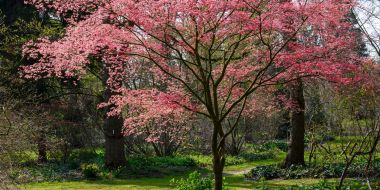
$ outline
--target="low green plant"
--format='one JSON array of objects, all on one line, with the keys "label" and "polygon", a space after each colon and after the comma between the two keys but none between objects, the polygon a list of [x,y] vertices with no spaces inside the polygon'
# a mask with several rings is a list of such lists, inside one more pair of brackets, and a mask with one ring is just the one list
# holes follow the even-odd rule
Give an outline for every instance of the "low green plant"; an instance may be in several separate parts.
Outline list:
[{"label": "low green plant", "polygon": [[[188,175],[188,178],[182,178],[178,180],[174,179],[172,179],[170,183],[174,186],[176,190],[209,190],[213,189],[214,181],[211,177],[201,177],[201,173],[197,171],[194,171]],[[225,179],[224,177],[223,179],[223,190],[231,190],[227,187],[226,187],[228,184]]]},{"label": "low green plant", "polygon": [[[201,167],[205,167],[212,166],[213,161],[212,160],[212,156],[210,155],[204,155],[198,154],[200,155],[190,155],[189,158],[193,159],[196,165]],[[247,161],[246,159],[240,156],[227,156],[226,159],[225,166],[236,165],[246,163]]]},{"label": "low green plant", "polygon": [[133,157],[129,157],[127,165],[125,167],[121,167],[111,172],[114,177],[120,178],[131,177],[135,178],[144,177],[160,177],[171,174],[183,172],[189,170],[197,165],[193,159],[189,157],[181,156],[156,157],[151,157],[135,156]]},{"label": "low green plant", "polygon": [[[335,183],[328,182],[325,180],[321,180],[318,184],[310,185],[303,185],[303,184],[295,186],[292,186],[281,188],[281,190],[337,190],[337,184]],[[368,190],[368,186],[364,183],[363,183],[356,181],[350,181],[348,182],[342,186],[341,190]]]},{"label": "low green plant", "polygon": [[275,165],[265,165],[261,166],[258,166],[250,171],[247,175],[246,173],[246,178],[249,178],[257,180],[260,179],[267,179],[267,180],[271,179],[280,178],[281,176],[280,171],[281,173],[281,169]]},{"label": "low green plant", "polygon": [[91,163],[93,164],[82,164],[80,168],[81,168],[82,174],[87,178],[94,178],[99,177],[99,175],[101,171],[100,167],[98,165]]},{"label": "low green plant", "polygon": [[176,190],[211,190],[213,187],[213,180],[209,177],[201,177],[201,174],[197,171],[196,171],[189,174],[188,178],[184,179],[182,178],[178,180],[174,179],[171,180],[171,182],[175,187]]},{"label": "low green plant", "polygon": [[276,157],[275,153],[276,152],[272,150],[270,151],[256,152],[248,151],[240,154],[239,157],[244,159],[245,160],[249,162],[261,160],[274,159]]},{"label": "low green plant", "polygon": [[287,142],[278,140],[272,140],[274,141],[269,141],[263,144],[262,146],[267,150],[276,149],[276,148],[284,152],[286,152],[288,148],[288,146]]},{"label": "low green plant", "polygon": [[[339,178],[344,170],[346,164],[342,163],[325,163],[320,165],[310,166],[291,166],[288,168],[282,168],[277,165],[265,165],[259,166],[251,170],[246,176],[247,178],[256,179],[256,180],[261,178],[270,179],[280,178],[287,179],[312,178]],[[362,159],[354,162],[348,169],[347,173],[347,177],[359,177],[363,176],[366,165],[366,161]],[[375,159],[373,162],[373,167],[371,167],[369,172],[374,175],[380,172],[380,167],[378,167],[380,159]]]},{"label": "low green plant", "polygon": [[266,178],[260,178],[259,182],[260,180],[260,182],[257,186],[257,187],[253,189],[255,190],[269,190],[268,184],[265,179]]},{"label": "low green plant", "polygon": [[74,150],[69,156],[67,160],[69,162],[73,162],[88,163],[93,161],[97,159],[97,158],[101,158],[101,160],[103,155],[102,155],[93,150]]}]

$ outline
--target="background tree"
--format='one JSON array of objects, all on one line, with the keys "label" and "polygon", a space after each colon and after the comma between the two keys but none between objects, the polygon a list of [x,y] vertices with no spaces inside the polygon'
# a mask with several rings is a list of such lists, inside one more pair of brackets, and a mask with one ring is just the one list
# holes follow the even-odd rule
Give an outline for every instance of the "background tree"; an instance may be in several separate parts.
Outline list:
[{"label": "background tree", "polygon": [[[113,77],[110,65],[103,58],[114,55],[111,53],[102,53],[113,51],[115,47],[107,47],[107,42],[102,42],[98,41],[96,36],[89,36],[94,31],[88,30],[87,33],[83,33],[78,37],[84,41],[70,41],[69,35],[63,36],[60,42],[54,42],[55,47],[51,46],[49,51],[45,55],[36,53],[31,56],[31,61],[39,60],[43,60],[45,64],[53,65],[55,63],[49,63],[49,57],[54,57],[58,59],[65,60],[62,56],[65,52],[73,55],[73,62],[61,62],[53,67],[48,66],[46,70],[42,69],[37,69],[32,72],[28,69],[24,70],[27,78],[46,78],[50,77],[49,70],[56,68],[56,77],[66,80],[72,78],[76,78],[77,83],[82,79],[86,80],[90,79],[92,83],[100,84],[102,93],[100,95],[96,93],[91,95],[99,97],[97,103],[108,101],[111,96],[115,94],[108,80]],[[107,116],[107,112],[111,111],[111,107],[104,107],[103,112],[103,129],[105,140],[105,163],[108,168],[116,168],[126,163],[124,141],[122,132],[123,120],[118,116]],[[48,10],[59,16],[64,20],[68,28],[73,28],[72,30],[68,29],[66,33],[75,33],[79,30],[74,27],[80,27],[81,21],[87,18],[96,8],[97,4],[102,1],[85,2],[77,1],[69,2],[67,7],[57,9],[63,2],[58,1],[54,2],[48,1],[31,1],[42,11]],[[73,70],[77,70],[81,67],[77,63],[82,61],[90,63],[85,69],[90,76],[81,73],[73,72]],[[77,49],[70,47],[57,52],[54,49],[61,45],[76,45]],[[75,60],[83,54],[89,55],[93,53],[94,56],[96,52],[100,53],[96,56],[90,57],[86,60]],[[96,43],[99,42],[91,47],[87,46],[89,41]],[[97,21],[94,17],[92,21],[100,23],[103,20]],[[40,39],[40,42],[45,42],[49,39]],[[104,28],[104,34],[108,32],[108,28]],[[94,52],[88,52],[87,48],[92,49]],[[27,46],[30,48],[34,46],[32,43]],[[35,65],[30,67],[39,67]],[[95,91],[100,90],[95,88]],[[43,46],[44,43],[39,44]]]},{"label": "background tree", "polygon": [[[296,81],[288,84],[288,93],[289,99],[294,106],[289,109],[290,139],[288,152],[283,164],[284,167],[288,167],[292,165],[304,165],[305,163],[304,157],[305,149],[305,136],[307,128],[306,117],[305,113],[306,105],[305,99],[307,99],[304,93],[305,85],[318,83],[318,80],[313,82],[309,79],[301,79],[301,78]],[[365,45],[361,36],[361,34],[356,25],[357,23],[352,14],[347,13],[346,18],[351,27],[347,28],[353,36],[352,40],[353,47],[349,53],[343,49],[337,52],[339,54],[335,59],[340,61],[349,60],[353,61],[360,68],[360,57],[364,57],[367,55]],[[347,67],[346,74],[342,73],[337,75],[331,76],[331,73],[319,73],[317,77],[333,83],[339,83],[342,85],[347,85],[346,75],[354,74],[351,69]],[[324,37],[319,35],[319,33],[312,28],[311,28],[302,35],[309,37],[314,35],[315,41],[303,41],[302,37],[298,40],[302,43],[306,43],[310,46],[323,46],[325,42]],[[352,56],[355,51],[358,57]],[[303,60],[299,60],[300,64],[302,64]],[[352,82],[356,82],[355,78]],[[336,34],[340,36],[340,33]],[[344,52],[348,54],[345,55]]]}]

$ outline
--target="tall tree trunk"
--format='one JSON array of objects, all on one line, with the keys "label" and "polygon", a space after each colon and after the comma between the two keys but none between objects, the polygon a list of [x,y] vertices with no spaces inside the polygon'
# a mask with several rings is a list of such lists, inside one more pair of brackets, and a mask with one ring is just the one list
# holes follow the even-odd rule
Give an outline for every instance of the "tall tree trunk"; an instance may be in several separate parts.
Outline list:
[{"label": "tall tree trunk", "polygon": [[105,164],[107,168],[116,168],[125,164],[126,162],[125,151],[124,142],[124,138],[122,132],[123,123],[123,119],[119,117],[108,117],[106,116],[104,123],[105,146]]},{"label": "tall tree trunk", "polygon": [[45,131],[41,129],[41,130],[38,131],[39,134],[38,135],[37,143],[38,153],[38,161],[39,163],[43,163],[47,162],[48,158],[47,157],[47,147],[46,136]]},{"label": "tall tree trunk", "polygon": [[[103,129],[105,137],[105,166],[108,168],[116,168],[122,166],[126,164],[125,150],[124,143],[124,135],[122,134],[123,124],[123,118],[120,116],[107,116],[107,112],[112,108],[110,106],[105,109]],[[103,95],[104,101],[108,101],[114,93],[108,86],[107,83],[108,75],[107,68],[104,68],[104,75],[103,84],[106,89]]]},{"label": "tall tree trunk", "polygon": [[[36,133],[37,131],[37,139],[36,139],[38,155],[38,162],[43,163],[48,161],[47,154],[47,137],[46,135],[48,130],[45,122],[37,122],[38,127]],[[45,82],[41,80],[38,80],[36,86],[36,93],[38,96],[45,97],[48,93],[47,86]],[[51,105],[49,100],[45,101],[43,101],[39,102],[42,109],[38,111],[42,113],[46,111],[50,112],[49,109]]]},{"label": "tall tree trunk", "polygon": [[[290,111],[286,109],[282,115],[281,122],[282,122],[277,128],[277,133],[275,137],[277,139],[282,140],[287,139],[289,135],[290,123]],[[285,95],[286,94],[281,92],[281,94]],[[286,105],[282,105],[280,106],[284,106]]]},{"label": "tall tree trunk", "polygon": [[291,85],[291,100],[297,105],[297,109],[291,111],[291,127],[290,140],[287,155],[283,163],[284,167],[288,167],[292,165],[305,165],[304,156],[304,146],[305,124],[305,115],[304,111],[305,107],[305,103],[303,91],[303,86],[302,81],[303,80],[299,79]]},{"label": "tall tree trunk", "polygon": [[251,123],[251,120],[249,118],[245,117],[243,118],[244,124],[244,141],[247,143],[253,143],[253,127]]},{"label": "tall tree trunk", "polygon": [[[214,186],[214,190],[222,190],[223,182],[223,173],[225,162],[225,140],[219,142],[219,137],[221,137],[223,133],[222,124],[219,122],[214,122],[214,127],[212,139],[212,143],[213,163],[213,169],[215,182]],[[218,147],[218,146],[220,142],[221,147]]]}]

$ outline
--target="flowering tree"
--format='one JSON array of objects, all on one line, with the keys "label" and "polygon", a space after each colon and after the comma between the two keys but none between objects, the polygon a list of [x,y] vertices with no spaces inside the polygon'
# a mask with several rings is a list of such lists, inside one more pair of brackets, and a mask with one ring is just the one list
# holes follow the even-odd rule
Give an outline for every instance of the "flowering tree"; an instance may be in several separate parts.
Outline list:
[{"label": "flowering tree", "polygon": [[[114,105],[109,114],[114,115],[120,114],[123,107],[127,105],[128,115],[125,123],[126,131],[138,129],[141,123],[161,115],[148,110],[157,110],[157,104],[164,104],[162,112],[172,112],[173,117],[184,117],[175,110],[180,108],[208,118],[213,125],[212,143],[213,165],[215,180],[215,189],[222,189],[222,176],[225,160],[225,141],[235,128],[250,99],[257,89],[310,76],[320,76],[345,78],[343,72],[353,61],[347,57],[355,56],[348,49],[355,40],[350,36],[349,25],[344,18],[351,5],[349,2],[332,0],[320,1],[306,1],[238,0],[221,1],[217,0],[138,0],[102,0],[94,1],[72,0],[68,1],[28,0],[38,6],[56,9],[58,13],[70,12],[73,18],[64,38],[55,42],[43,39],[32,48],[26,48],[26,53],[40,61],[36,64],[23,69],[32,77],[41,73],[48,77],[53,76],[61,77],[82,74],[94,58],[100,59],[104,63],[107,73],[107,84],[113,94],[106,105]],[[124,77],[135,70],[127,69],[127,65],[154,64],[154,76],[163,81],[165,85],[139,89],[130,89]],[[226,130],[223,126],[223,122],[234,117],[230,128]],[[137,103],[141,97],[150,104]],[[79,22],[75,22],[80,12],[84,12]],[[139,98],[127,101],[131,94]]]},{"label": "flowering tree", "polygon": [[[173,93],[169,95],[162,92],[152,91],[152,94],[147,94],[142,97],[137,93],[138,97],[129,98],[129,107],[125,121],[125,135],[137,135],[143,133],[147,136],[146,141],[151,143],[155,151],[157,156],[169,156],[173,154],[185,140],[186,134],[190,131],[191,113],[186,111],[184,108],[174,104],[174,105],[167,104],[167,100],[172,100]],[[136,92],[130,92],[123,97],[130,97],[130,95],[136,95]]]},{"label": "flowering tree", "polygon": [[[84,75],[89,73],[95,76],[103,84],[104,90],[101,101],[108,101],[112,95],[118,94],[112,90],[119,84],[122,79],[120,75],[116,75],[116,71],[121,65],[119,61],[123,59],[117,54],[126,46],[121,44],[116,46],[112,41],[112,37],[122,36],[122,32],[112,25],[104,23],[102,19],[98,19],[99,14],[96,11],[97,2],[87,1],[27,1],[30,3],[34,3],[39,9],[52,11],[56,9],[56,13],[67,20],[68,24],[65,36],[58,40],[44,38],[25,44],[24,49],[24,54],[30,59],[38,63],[22,68],[24,77],[35,79],[51,77],[57,77],[66,79],[70,79],[74,78],[80,80]],[[122,132],[123,120],[119,117],[107,117],[105,113],[104,121],[105,149],[105,163],[107,167],[117,167],[126,163],[125,154],[124,141]],[[106,112],[110,111],[111,107],[104,107]],[[107,39],[108,34],[113,36]],[[86,26],[92,26],[92,29]]]}]

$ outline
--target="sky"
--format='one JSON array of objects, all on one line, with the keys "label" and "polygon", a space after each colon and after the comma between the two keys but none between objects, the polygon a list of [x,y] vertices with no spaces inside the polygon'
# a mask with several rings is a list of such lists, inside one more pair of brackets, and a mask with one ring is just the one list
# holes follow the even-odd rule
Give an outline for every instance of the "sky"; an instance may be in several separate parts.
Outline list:
[{"label": "sky", "polygon": [[375,49],[371,44],[368,38],[371,38],[378,51],[380,50],[380,0],[360,0],[358,5],[353,12],[357,15],[359,22],[362,26],[367,32],[368,36],[365,38],[367,45],[368,50],[370,51],[370,55],[379,60],[380,60],[380,57],[378,53],[376,53]]}]

